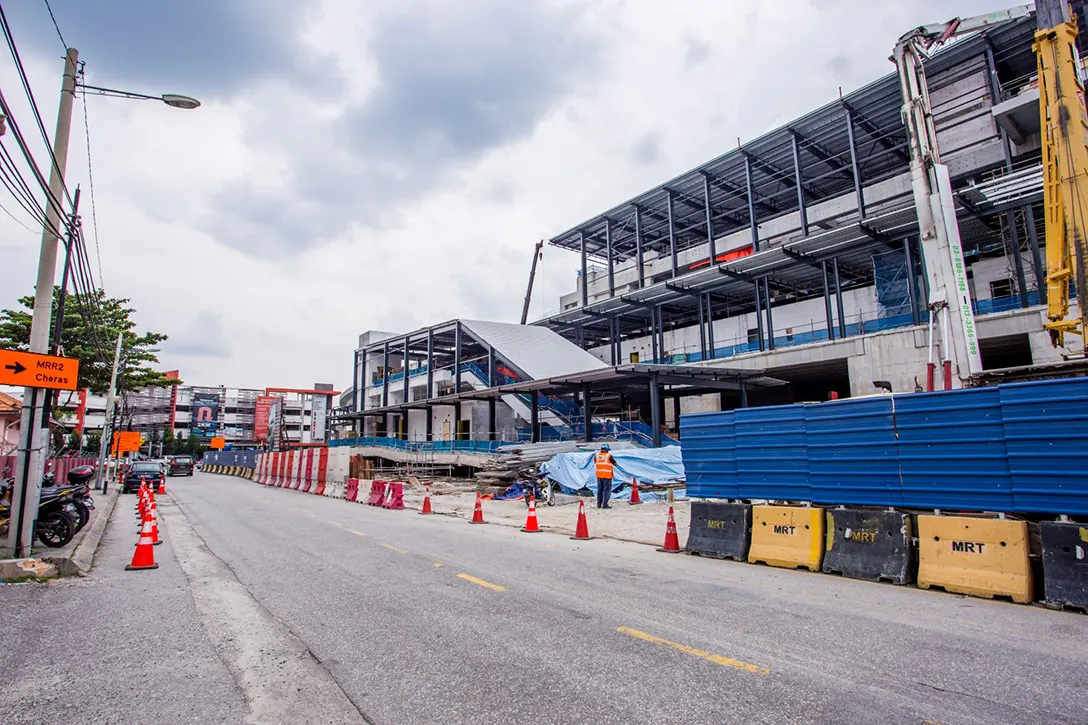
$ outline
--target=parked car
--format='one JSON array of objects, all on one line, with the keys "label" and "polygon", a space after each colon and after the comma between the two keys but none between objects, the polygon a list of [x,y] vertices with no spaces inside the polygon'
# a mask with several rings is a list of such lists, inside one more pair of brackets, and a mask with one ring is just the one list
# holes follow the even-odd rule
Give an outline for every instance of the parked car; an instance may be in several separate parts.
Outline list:
[{"label": "parked car", "polygon": [[138,491],[141,481],[145,481],[150,485],[156,486],[165,480],[165,472],[163,464],[149,461],[136,461],[126,468],[122,481],[122,493],[133,493]]},{"label": "parked car", "polygon": [[180,455],[171,457],[166,472],[171,476],[177,476],[182,475],[190,476],[194,475],[195,461],[192,456]]}]

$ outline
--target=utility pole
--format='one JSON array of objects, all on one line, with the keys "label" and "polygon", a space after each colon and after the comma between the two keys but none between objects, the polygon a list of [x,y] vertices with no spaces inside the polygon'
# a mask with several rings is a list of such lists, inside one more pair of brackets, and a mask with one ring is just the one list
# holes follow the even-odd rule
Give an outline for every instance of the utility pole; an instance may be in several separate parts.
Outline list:
[{"label": "utility pole", "polygon": [[[77,76],[78,50],[69,47],[66,55],[57,121],[53,144],[49,185],[50,195],[45,204],[46,222],[43,229],[29,347],[29,352],[43,354],[49,351],[50,327],[57,256],[57,248],[61,211],[59,206],[64,194],[64,174],[68,155],[71,120]],[[12,497],[12,520],[15,525],[10,527],[7,543],[17,559],[29,555],[35,533],[43,464],[48,442],[37,415],[48,415],[48,410],[41,410],[43,394],[36,388],[24,388],[19,447],[16,462],[16,483]]]},{"label": "utility pole", "polygon": [[[103,483],[103,471],[107,452],[110,446],[114,432],[119,428],[114,425],[113,414],[116,400],[115,393],[121,350],[123,331],[118,333],[109,391],[107,395],[107,403],[104,417],[103,432],[101,437],[95,488],[105,490]],[[107,428],[109,433],[107,437]]]}]

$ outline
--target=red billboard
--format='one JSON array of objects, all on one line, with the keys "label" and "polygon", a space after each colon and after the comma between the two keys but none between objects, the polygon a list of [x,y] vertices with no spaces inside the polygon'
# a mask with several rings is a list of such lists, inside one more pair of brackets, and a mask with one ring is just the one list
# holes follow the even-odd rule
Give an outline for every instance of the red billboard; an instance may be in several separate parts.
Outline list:
[{"label": "red billboard", "polygon": [[267,396],[258,396],[255,403],[254,436],[254,441],[267,441],[269,432],[269,420],[272,407],[278,396]]}]

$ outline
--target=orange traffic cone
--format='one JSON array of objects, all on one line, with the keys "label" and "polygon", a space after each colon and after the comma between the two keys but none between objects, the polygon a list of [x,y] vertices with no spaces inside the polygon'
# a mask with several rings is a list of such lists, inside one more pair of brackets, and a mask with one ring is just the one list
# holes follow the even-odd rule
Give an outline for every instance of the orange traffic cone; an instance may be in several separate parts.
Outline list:
[{"label": "orange traffic cone", "polygon": [[474,508],[473,517],[470,523],[475,524],[482,524],[486,523],[483,517],[482,504],[482,500],[481,496],[478,492]]},{"label": "orange traffic cone", "polygon": [[664,546],[656,550],[667,553],[680,553],[681,551],[679,544],[677,530],[674,518],[674,511],[672,506],[669,507]]},{"label": "orange traffic cone", "polygon": [[150,520],[144,521],[144,523],[131,563],[124,568],[128,570],[155,569],[159,566],[154,560],[154,552],[152,538],[152,524]]},{"label": "orange traffic cone", "polygon": [[528,493],[529,499],[527,520],[525,526],[521,530],[527,533],[536,533],[541,531],[538,523],[534,498],[532,493]]},{"label": "orange traffic cone", "polygon": [[149,507],[148,515],[150,520],[152,541],[153,545],[158,545],[162,543],[159,538],[159,535],[157,521],[157,509],[154,500],[152,500]]},{"label": "orange traffic cone", "polygon": [[165,481],[165,477],[159,479],[160,480],[157,492],[159,494],[166,494]]},{"label": "orange traffic cone", "polygon": [[637,479],[632,479],[632,489],[630,498],[629,503],[631,505],[641,504]]},{"label": "orange traffic cone", "polygon": [[425,496],[420,514],[422,515],[431,514],[433,513],[431,503],[429,489],[429,485],[425,490]]},{"label": "orange traffic cone", "polygon": [[592,538],[589,534],[588,524],[584,508],[584,502],[579,500],[579,509],[575,535],[569,538],[577,540],[588,540]]}]

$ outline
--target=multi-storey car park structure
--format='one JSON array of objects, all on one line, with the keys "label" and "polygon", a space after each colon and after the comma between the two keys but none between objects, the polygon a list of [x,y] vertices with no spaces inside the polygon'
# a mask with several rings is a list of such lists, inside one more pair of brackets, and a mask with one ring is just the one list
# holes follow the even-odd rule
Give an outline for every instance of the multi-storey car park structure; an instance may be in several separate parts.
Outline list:
[{"label": "multi-storey car park structure", "polygon": [[[875,381],[898,392],[922,388],[931,356],[926,264],[910,177],[910,153],[899,76],[891,74],[551,238],[550,244],[579,254],[578,287],[561,299],[561,308],[518,334],[498,331],[519,326],[458,320],[405,335],[366,333],[356,352],[349,416],[360,433],[424,440],[459,440],[573,434],[591,437],[601,426],[584,426],[587,414],[599,421],[648,420],[650,438],[658,441],[662,422],[673,425],[681,412],[874,393]],[[1055,349],[1044,326],[1047,285],[1038,78],[1033,42],[1034,17],[1001,24],[949,45],[926,62],[925,70],[941,162],[947,166],[983,370],[1059,362],[1082,346],[1079,338]],[[539,374],[513,362],[530,354],[555,363]],[[960,363],[951,378],[953,388],[972,383],[972,372]],[[570,349],[590,352],[594,363],[576,357]],[[436,378],[431,371],[437,364],[449,375]],[[1075,8],[1083,26],[1083,2]]]}]

